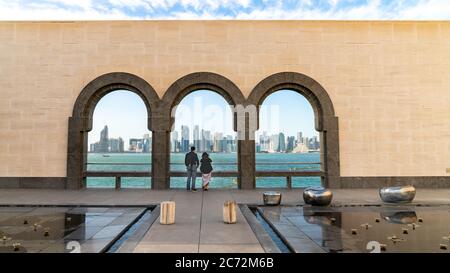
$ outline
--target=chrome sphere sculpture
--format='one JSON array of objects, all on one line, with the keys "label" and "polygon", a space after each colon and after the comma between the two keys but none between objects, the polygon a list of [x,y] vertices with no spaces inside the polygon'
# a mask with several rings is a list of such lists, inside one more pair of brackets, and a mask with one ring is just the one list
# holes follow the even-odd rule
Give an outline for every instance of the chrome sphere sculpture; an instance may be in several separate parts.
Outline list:
[{"label": "chrome sphere sculpture", "polygon": [[272,206],[276,206],[280,205],[282,196],[280,192],[270,191],[263,193],[263,199],[264,205]]},{"label": "chrome sphere sculpture", "polygon": [[416,192],[416,190],[414,186],[401,186],[397,187],[387,187],[380,189],[379,194],[383,202],[390,203],[406,203],[410,202],[414,199]]},{"label": "chrome sphere sculpture", "polygon": [[328,190],[322,187],[309,187],[304,190],[303,194],[303,198],[305,203],[308,204],[315,206],[329,206],[332,200],[333,194],[330,190]]}]

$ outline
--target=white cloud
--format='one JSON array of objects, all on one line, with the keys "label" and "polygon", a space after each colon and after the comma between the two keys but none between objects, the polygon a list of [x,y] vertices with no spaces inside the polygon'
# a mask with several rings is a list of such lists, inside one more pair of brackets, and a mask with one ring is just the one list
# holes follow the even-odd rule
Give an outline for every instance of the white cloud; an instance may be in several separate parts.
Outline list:
[{"label": "white cloud", "polygon": [[401,19],[450,19],[450,0],[421,0],[417,5],[407,8],[403,10],[399,11],[398,18]]},{"label": "white cloud", "polygon": [[[420,0],[413,4],[407,0],[402,0],[386,4],[380,0],[369,0],[362,3],[351,0],[327,0],[328,6],[315,6],[316,1],[308,0],[299,0],[296,5],[283,5],[282,1],[268,0],[262,0],[262,4],[257,5],[251,0],[113,0],[103,1],[101,5],[97,0],[47,0],[43,1],[33,0],[28,1],[10,0],[0,0],[0,20],[105,20],[128,19],[299,19],[320,19],[373,20],[394,19],[425,20],[450,19],[450,0]],[[347,5],[339,5],[345,2]],[[354,5],[349,5],[352,1]]]},{"label": "white cloud", "polygon": [[[107,12],[94,9],[90,4],[90,1],[81,1],[76,5],[77,9],[67,9],[61,6],[55,6],[52,2],[58,2],[56,1],[52,1],[45,3],[34,3],[34,5],[24,6],[20,5],[19,1],[0,0],[0,20],[103,20],[132,19],[134,18],[117,9],[109,9]],[[66,0],[65,2],[73,3],[74,1]],[[57,0],[61,3],[64,1]]]}]

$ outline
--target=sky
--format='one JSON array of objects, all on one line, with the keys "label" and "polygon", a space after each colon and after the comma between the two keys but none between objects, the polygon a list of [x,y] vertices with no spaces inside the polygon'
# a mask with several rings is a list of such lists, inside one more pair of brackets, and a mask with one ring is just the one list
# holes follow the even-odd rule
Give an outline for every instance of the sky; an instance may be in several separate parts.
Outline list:
[{"label": "sky", "polygon": [[[99,141],[101,130],[108,124],[109,138],[115,138],[122,137],[125,142],[125,148],[128,149],[129,138],[141,138],[145,134],[149,134],[147,127],[147,110],[141,98],[133,92],[127,91],[114,91],[103,97],[98,103],[95,109],[93,119],[93,128],[89,135],[89,144]],[[260,113],[260,129],[257,133],[257,136],[265,130],[269,135],[281,132],[294,137],[300,130],[306,136],[311,137],[319,134],[314,130],[314,115],[311,105],[303,96],[293,91],[281,90],[270,95],[264,101]],[[187,95],[173,111],[175,122],[174,128],[179,134],[178,140],[181,140],[181,125],[189,125],[190,133],[190,138],[192,141],[194,125],[199,125],[199,130],[202,129],[234,136],[232,117],[232,112],[226,100],[220,95],[214,92],[205,90],[200,90]]]},{"label": "sky", "polygon": [[129,138],[142,138],[144,134],[149,134],[150,132],[147,126],[147,110],[145,105],[141,98],[135,93],[128,91],[121,91],[117,90],[106,95],[97,103],[93,116],[93,127],[88,136],[88,143],[90,144],[99,141],[100,137],[100,131],[107,125],[110,138],[115,138],[122,137],[125,142],[125,149],[128,149]]},{"label": "sky", "polygon": [[450,19],[450,0],[444,0],[322,0],[188,0],[0,0],[0,20],[122,20],[165,19],[313,19],[378,20],[427,20]]}]

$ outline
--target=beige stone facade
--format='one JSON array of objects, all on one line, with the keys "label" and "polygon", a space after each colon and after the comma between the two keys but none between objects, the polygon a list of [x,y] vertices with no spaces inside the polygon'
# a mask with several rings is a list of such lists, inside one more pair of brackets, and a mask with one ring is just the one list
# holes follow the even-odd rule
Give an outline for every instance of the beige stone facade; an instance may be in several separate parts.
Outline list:
[{"label": "beige stone facade", "polygon": [[290,21],[105,21],[99,22],[0,22],[0,177],[66,177],[68,120],[77,97],[85,85],[100,75],[111,72],[129,72],[142,78],[152,85],[161,98],[168,87],[179,78],[190,73],[202,71],[218,73],[234,82],[247,97],[258,82],[274,73],[288,71],[300,72],[318,81],[330,95],[339,122],[340,176],[450,176],[450,22]]}]

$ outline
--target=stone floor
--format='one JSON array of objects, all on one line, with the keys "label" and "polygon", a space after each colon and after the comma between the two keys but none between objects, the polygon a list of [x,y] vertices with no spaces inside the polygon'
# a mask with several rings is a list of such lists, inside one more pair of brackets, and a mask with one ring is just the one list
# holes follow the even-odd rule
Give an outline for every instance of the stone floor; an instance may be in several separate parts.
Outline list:
[{"label": "stone floor", "polygon": [[[107,190],[93,189],[77,191],[60,190],[6,189],[1,189],[0,194],[0,205],[28,204],[33,205],[43,204],[56,205],[74,204],[91,205],[145,205],[156,204],[166,200],[172,200],[176,202],[176,225],[162,226],[157,220],[136,247],[133,252],[263,252],[263,249],[240,211],[238,209],[238,223],[234,225],[227,225],[222,222],[222,205],[225,200],[235,200],[239,203],[256,204],[261,204],[263,189],[253,190],[211,190],[207,192],[200,191],[195,193],[178,190],[155,191],[147,190]],[[381,204],[377,189],[340,189],[334,191],[334,204]],[[414,202],[426,205],[439,204],[450,204],[450,189],[419,189]],[[282,204],[291,205],[302,204],[302,190],[282,190]]]}]

